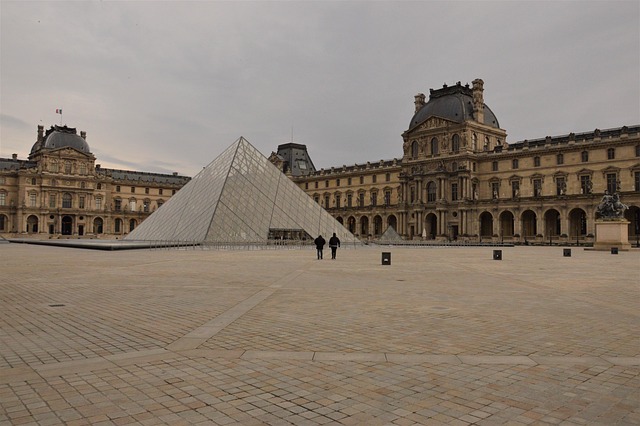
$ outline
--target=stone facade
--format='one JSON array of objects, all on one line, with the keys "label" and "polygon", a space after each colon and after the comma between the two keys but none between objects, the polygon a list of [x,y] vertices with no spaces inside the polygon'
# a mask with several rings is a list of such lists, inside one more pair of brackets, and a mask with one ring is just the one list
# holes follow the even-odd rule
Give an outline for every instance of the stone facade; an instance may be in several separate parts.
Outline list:
[{"label": "stone facade", "polygon": [[472,87],[459,84],[432,91],[428,103],[422,93],[415,96],[415,114],[402,136],[403,144],[399,159],[323,169],[308,176],[290,177],[308,194],[361,239],[376,239],[391,225],[406,240],[451,240],[527,242],[593,242],[597,207],[605,190],[619,193],[623,202],[629,206],[624,216],[629,222],[629,238],[635,241],[640,233],[640,125],[508,143],[506,130],[500,128],[496,117],[483,101],[483,80],[475,80]]},{"label": "stone facade", "polygon": [[38,126],[38,138],[31,151],[28,160],[19,160],[15,154],[12,158],[0,158],[0,235],[5,237],[58,238],[120,238],[128,233],[160,206],[190,179],[184,176],[102,168],[97,162],[86,141],[86,132],[77,135],[75,129],[64,126],[54,126],[45,133],[43,126]]}]

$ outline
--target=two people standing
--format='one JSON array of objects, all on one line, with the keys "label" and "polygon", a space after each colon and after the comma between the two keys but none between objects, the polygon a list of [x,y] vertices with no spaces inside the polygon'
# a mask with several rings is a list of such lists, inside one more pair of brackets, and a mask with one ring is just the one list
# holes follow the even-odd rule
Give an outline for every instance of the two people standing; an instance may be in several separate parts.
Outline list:
[{"label": "two people standing", "polygon": [[[331,250],[332,259],[336,259],[337,248],[340,247],[340,241],[335,232],[333,235],[329,241],[329,246]],[[318,260],[323,259],[323,248],[326,242],[324,238],[320,235],[313,241],[316,245],[317,252],[317,256]]]}]

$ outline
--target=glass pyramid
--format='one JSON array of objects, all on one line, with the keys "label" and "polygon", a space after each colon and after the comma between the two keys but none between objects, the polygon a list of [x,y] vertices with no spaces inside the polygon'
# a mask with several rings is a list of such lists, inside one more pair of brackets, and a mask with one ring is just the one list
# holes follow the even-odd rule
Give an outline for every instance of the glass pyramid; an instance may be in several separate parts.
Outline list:
[{"label": "glass pyramid", "polygon": [[205,243],[267,243],[269,239],[291,238],[312,240],[319,235],[323,235],[327,241],[334,231],[343,244],[360,241],[354,236],[276,167],[244,138],[242,136],[127,236],[126,240]]}]

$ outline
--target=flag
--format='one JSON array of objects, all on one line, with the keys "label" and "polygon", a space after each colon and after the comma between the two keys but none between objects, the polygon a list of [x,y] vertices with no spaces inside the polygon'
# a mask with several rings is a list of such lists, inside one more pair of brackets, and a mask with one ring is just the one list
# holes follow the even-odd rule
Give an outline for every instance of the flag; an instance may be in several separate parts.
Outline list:
[{"label": "flag", "polygon": [[56,113],[58,114],[62,114],[62,109],[56,109]]}]

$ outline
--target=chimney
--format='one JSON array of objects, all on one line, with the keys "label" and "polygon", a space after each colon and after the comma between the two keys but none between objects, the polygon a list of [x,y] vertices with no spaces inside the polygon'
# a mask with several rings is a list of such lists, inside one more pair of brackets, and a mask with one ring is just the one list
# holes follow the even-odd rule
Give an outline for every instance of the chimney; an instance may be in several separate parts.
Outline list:
[{"label": "chimney", "polygon": [[484,83],[482,79],[476,79],[472,81],[473,87],[473,104],[474,116],[476,121],[482,124],[484,123],[484,112],[483,89],[483,85]]},{"label": "chimney", "polygon": [[12,153],[12,158],[13,160],[17,160],[18,155],[15,153],[13,155]]},{"label": "chimney", "polygon": [[81,131],[80,134],[81,137],[85,140],[86,140],[86,133],[85,131]]},{"label": "chimney", "polygon": [[414,97],[415,99],[415,112],[417,113],[425,104],[425,96],[423,93],[419,93]]},{"label": "chimney", "polygon": [[173,172],[172,175],[174,176],[178,176],[178,172]]},{"label": "chimney", "polygon": [[37,142],[43,142],[44,136],[43,137],[44,131],[44,126],[40,125],[38,125],[38,130],[37,134],[38,134]]}]

